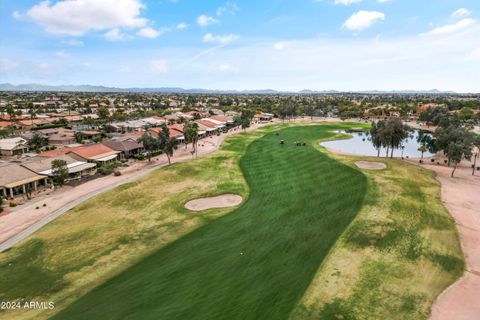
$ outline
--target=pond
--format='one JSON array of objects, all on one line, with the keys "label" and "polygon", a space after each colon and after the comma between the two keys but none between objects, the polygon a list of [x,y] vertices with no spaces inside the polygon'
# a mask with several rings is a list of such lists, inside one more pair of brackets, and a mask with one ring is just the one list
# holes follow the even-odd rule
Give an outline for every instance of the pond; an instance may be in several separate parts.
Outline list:
[{"label": "pond", "polygon": [[[330,149],[351,154],[367,156],[377,156],[378,152],[373,146],[369,132],[365,132],[337,131],[341,133],[346,133],[352,136],[350,139],[330,141],[321,143],[321,145]],[[418,129],[411,132],[411,133],[409,138],[403,142],[404,149],[403,154],[404,157],[415,158],[421,158],[421,152],[417,150],[420,146],[420,144],[417,140],[419,133]],[[394,157],[401,157],[402,153],[402,149],[397,149],[393,153]],[[424,157],[434,156],[434,154],[428,152],[424,152]],[[382,149],[380,155],[380,156],[384,157],[386,153],[386,149]]]}]

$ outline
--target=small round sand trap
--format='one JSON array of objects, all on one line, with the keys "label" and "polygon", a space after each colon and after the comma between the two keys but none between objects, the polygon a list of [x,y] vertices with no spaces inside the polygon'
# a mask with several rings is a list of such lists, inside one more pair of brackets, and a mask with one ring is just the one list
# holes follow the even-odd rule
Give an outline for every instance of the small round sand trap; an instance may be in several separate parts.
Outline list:
[{"label": "small round sand trap", "polygon": [[241,196],[233,194],[225,194],[220,196],[204,198],[196,199],[190,201],[185,204],[185,208],[192,211],[201,211],[209,209],[231,207],[239,205],[243,200]]},{"label": "small round sand trap", "polygon": [[381,170],[386,168],[386,167],[385,163],[379,162],[357,161],[359,162],[355,162],[356,166],[362,169],[371,170]]}]

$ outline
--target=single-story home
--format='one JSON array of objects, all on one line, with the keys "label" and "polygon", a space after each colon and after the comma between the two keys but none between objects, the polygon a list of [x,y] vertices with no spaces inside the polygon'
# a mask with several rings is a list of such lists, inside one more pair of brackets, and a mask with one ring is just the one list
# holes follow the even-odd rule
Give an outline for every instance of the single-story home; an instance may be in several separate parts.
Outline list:
[{"label": "single-story home", "polygon": [[37,157],[33,158],[28,161],[21,164],[21,166],[26,168],[35,173],[42,176],[53,177],[52,169],[52,165],[53,161],[57,160],[61,160],[66,162],[69,175],[67,181],[71,180],[80,179],[80,178],[90,176],[96,173],[96,164],[83,161],[79,161],[68,155],[59,155],[59,156],[47,158]]},{"label": "single-story home", "polygon": [[20,155],[24,153],[28,152],[28,147],[27,140],[23,138],[19,137],[16,137],[12,138],[0,139],[0,155],[7,156],[11,156]]},{"label": "single-story home", "polygon": [[143,144],[138,142],[132,138],[125,139],[120,139],[105,141],[101,143],[114,150],[119,152],[120,159],[125,159],[130,158],[137,154],[144,152]]},{"label": "single-story home", "polygon": [[105,145],[100,143],[96,143],[98,144],[93,144],[79,147],[71,148],[67,154],[76,159],[80,161],[84,161],[98,163],[105,163],[112,162],[118,159],[118,154],[121,152],[116,151]]},{"label": "single-story home", "polygon": [[273,114],[267,113],[261,113],[259,114],[255,114],[253,120],[259,122],[268,122],[272,121],[273,117]]},{"label": "single-story home", "polygon": [[214,133],[219,129],[217,124],[213,122],[209,121],[205,119],[201,119],[201,120],[194,121],[199,125],[201,125],[206,128],[206,134],[209,135]]},{"label": "single-story home", "polygon": [[[171,138],[175,138],[179,143],[183,143],[185,139],[183,131],[181,131],[175,127],[171,126],[168,126],[169,131],[169,135]],[[162,128],[160,127],[154,127],[156,128],[152,128],[148,131],[156,133],[158,135],[162,132]]]},{"label": "single-story home", "polygon": [[0,164],[0,191],[2,195],[8,198],[12,198],[16,195],[22,194],[26,194],[28,190],[34,191],[38,189],[39,187],[47,185],[48,181],[47,177],[39,175],[16,163],[8,163],[4,164]]}]

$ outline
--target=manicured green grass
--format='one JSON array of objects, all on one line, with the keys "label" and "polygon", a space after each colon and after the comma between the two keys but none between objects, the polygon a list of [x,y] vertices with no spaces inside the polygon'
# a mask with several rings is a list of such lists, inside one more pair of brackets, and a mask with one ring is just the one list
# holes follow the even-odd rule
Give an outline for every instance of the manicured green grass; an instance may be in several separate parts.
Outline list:
[{"label": "manicured green grass", "polygon": [[343,235],[339,238],[329,256],[322,265],[302,300],[291,317],[292,320],[319,319],[388,319],[392,320],[415,319],[427,319],[433,302],[442,291],[462,275],[464,268],[464,262],[453,220],[441,203],[439,183],[434,180],[432,172],[398,160],[332,155],[340,161],[355,167],[354,162],[360,160],[379,161],[386,164],[387,168],[381,171],[363,170],[368,177],[369,187],[360,213]]},{"label": "manicured green grass", "polygon": [[[262,319],[286,319],[303,295],[322,262],[338,238],[350,224],[360,210],[367,188],[367,179],[362,173],[337,161],[318,151],[315,145],[317,140],[331,135],[332,126],[306,126],[289,128],[280,131],[280,137],[273,132],[250,144],[240,164],[250,188],[250,196],[240,208],[201,227],[152,254],[93,290],[56,315],[54,319]],[[224,149],[241,149],[244,142],[241,138],[237,138]],[[293,144],[294,140],[307,141],[306,147],[298,147]],[[287,140],[285,145],[279,145],[280,138]]]},{"label": "manicured green grass", "polygon": [[[337,195],[347,194],[350,173],[363,180],[353,162],[366,158],[330,154],[313,141],[317,139],[347,138],[330,131],[363,126],[359,124],[324,124],[301,128],[289,128],[277,138],[275,131],[299,123],[267,127],[228,138],[218,151],[204,158],[157,170],[145,177],[89,200],[40,230],[12,249],[0,254],[0,301],[12,301],[24,298],[28,301],[55,301],[55,310],[0,310],[0,319],[29,320],[48,319],[85,295],[84,299],[58,315],[69,319],[76,308],[92,309],[92,313],[78,314],[78,318],[112,318],[103,314],[111,303],[112,316],[123,318],[144,318],[152,310],[158,311],[156,319],[171,318],[182,313],[185,317],[222,318],[232,317],[308,319],[426,319],[434,299],[463,272],[463,259],[453,221],[441,203],[439,187],[432,173],[397,160],[379,159],[387,164],[387,169],[379,171],[362,170],[368,181],[367,191],[359,213],[336,241],[331,239],[342,229],[318,227],[337,218],[327,215],[336,209],[338,214],[351,199]],[[231,208],[191,212],[182,207],[189,199],[235,192],[249,201],[233,213]],[[293,140],[307,140],[308,147],[293,147]],[[93,298],[102,293],[110,294],[104,301]],[[247,186],[240,164],[245,170],[251,189]],[[287,145],[281,147],[278,142],[288,136]],[[335,177],[338,167],[347,177]],[[347,168],[329,158],[326,154],[354,169]],[[334,242],[326,257],[323,250]],[[236,314],[218,315],[227,309]],[[263,140],[251,143],[269,133]]]}]

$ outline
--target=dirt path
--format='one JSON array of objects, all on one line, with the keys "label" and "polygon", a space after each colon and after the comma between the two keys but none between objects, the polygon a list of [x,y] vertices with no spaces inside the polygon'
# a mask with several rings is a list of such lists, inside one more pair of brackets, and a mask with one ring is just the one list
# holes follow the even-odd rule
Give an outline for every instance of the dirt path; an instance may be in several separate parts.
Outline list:
[{"label": "dirt path", "polygon": [[463,276],[440,295],[432,308],[430,320],[480,320],[480,172],[477,177],[472,176],[472,170],[467,162],[456,171],[455,178],[450,177],[452,169],[444,166],[434,165],[421,166],[437,173],[437,179],[441,184],[441,194],[443,203],[455,220],[466,261],[466,270]]},{"label": "dirt path", "polygon": [[[17,207],[7,215],[0,217],[0,252],[6,250],[65,213],[72,208],[93,197],[123,184],[131,182],[144,176],[151,172],[168,164],[167,158],[163,156],[152,159],[152,162],[145,161],[141,162],[137,162],[121,171],[123,175],[116,177],[112,175],[95,179],[75,187],[66,187],[54,191],[49,194],[45,193],[21,206]],[[218,136],[208,137],[199,141],[198,156],[203,157],[217,150],[227,136],[238,134],[242,130],[237,130]],[[177,150],[171,160],[174,163],[192,159],[191,151],[192,147],[189,145],[187,150],[182,146]],[[253,130],[270,124],[258,124],[252,125],[247,131]]]}]

